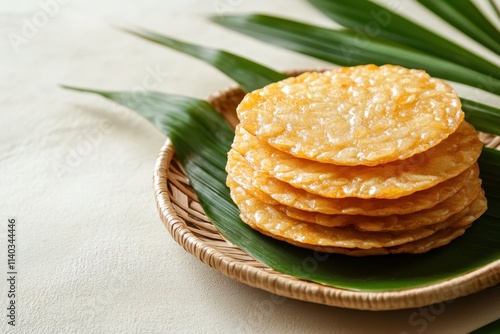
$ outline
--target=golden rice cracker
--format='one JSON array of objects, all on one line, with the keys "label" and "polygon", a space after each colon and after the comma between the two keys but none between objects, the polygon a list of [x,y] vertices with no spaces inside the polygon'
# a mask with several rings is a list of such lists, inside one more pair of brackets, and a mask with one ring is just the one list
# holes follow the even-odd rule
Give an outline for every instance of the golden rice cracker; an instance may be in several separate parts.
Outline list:
[{"label": "golden rice cracker", "polygon": [[438,230],[448,227],[451,222],[447,221],[429,226],[407,231],[371,232],[360,231],[347,227],[326,227],[291,218],[271,205],[265,204],[249,194],[241,187],[230,188],[232,198],[240,210],[240,218],[251,227],[277,239],[287,241],[292,241],[296,244],[308,248],[316,246],[329,247],[355,248],[366,249],[396,246],[424,238],[434,233]]},{"label": "golden rice cracker", "polygon": [[230,188],[241,187],[247,192],[251,194],[260,201],[266,204],[277,206],[280,206],[281,204],[273,199],[272,197],[256,188],[255,188],[251,186],[242,185],[237,181],[235,179],[232,175],[228,174],[226,181],[226,185]]},{"label": "golden rice cracker", "polygon": [[401,215],[377,216],[351,215],[330,215],[305,211],[282,205],[274,206],[279,210],[285,213],[289,217],[324,226],[344,226],[351,225],[356,229],[362,231],[398,231],[414,229],[438,223],[444,221],[454,214],[461,211],[472,203],[478,196],[481,190],[481,181],[478,177],[470,181],[454,195],[446,200],[431,208],[413,213]]},{"label": "golden rice cracker", "polygon": [[275,200],[268,194],[262,191],[258,188],[254,186],[251,180],[254,171],[247,165],[245,166],[249,168],[242,168],[241,162],[245,161],[238,152],[232,149],[228,153],[228,160],[226,166],[227,177],[226,180],[226,185],[230,188],[238,186],[242,187],[248,192],[261,201],[268,204],[275,205],[281,204]]},{"label": "golden rice cracker", "polygon": [[232,147],[242,155],[255,170],[266,173],[293,186],[314,194],[332,198],[343,198],[348,197],[394,199],[427,189],[458,175],[470,167],[477,159],[481,153],[482,143],[471,125],[463,121],[457,130],[439,144],[426,151],[404,160],[399,160],[376,166],[341,166],[317,162],[294,157],[288,154],[273,148],[257,138],[240,126],[236,127],[236,133]]},{"label": "golden rice cracker", "polygon": [[466,214],[459,216],[451,226],[437,231],[433,234],[425,238],[398,246],[385,248],[358,249],[324,247],[313,248],[319,252],[338,253],[353,256],[358,256],[381,255],[406,253],[413,254],[425,253],[430,250],[447,245],[452,241],[465,233],[466,229],[470,227],[487,209],[487,201],[482,190],[480,195],[476,198],[468,209]]},{"label": "golden rice cracker", "polygon": [[231,177],[233,182],[237,183],[265,203],[274,205],[281,204],[301,210],[329,214],[340,214],[374,216],[384,216],[396,214],[400,215],[428,209],[454,195],[458,190],[464,186],[467,180],[477,178],[479,174],[477,163],[455,177],[438,184],[428,189],[416,192],[410,195],[394,199],[362,199],[354,197],[338,198],[329,198],[307,192],[301,189],[294,187],[267,174],[254,170],[244,158],[236,151],[232,149],[228,154],[228,161],[226,170]]},{"label": "golden rice cracker", "polygon": [[243,127],[263,141],[276,149],[297,157],[339,165],[364,165],[371,166],[404,159],[425,151],[438,144],[456,130],[464,116],[459,97],[451,86],[442,80],[430,77],[425,71],[405,68],[393,65],[364,65],[336,69],[326,72],[309,72],[277,82],[247,94],[237,108],[237,113]]}]

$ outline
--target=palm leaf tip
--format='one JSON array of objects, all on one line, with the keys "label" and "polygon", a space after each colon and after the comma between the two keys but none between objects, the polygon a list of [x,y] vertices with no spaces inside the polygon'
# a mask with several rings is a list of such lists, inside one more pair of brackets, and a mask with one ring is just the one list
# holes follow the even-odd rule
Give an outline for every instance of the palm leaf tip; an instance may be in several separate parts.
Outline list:
[{"label": "palm leaf tip", "polygon": [[88,93],[92,93],[104,96],[107,92],[102,91],[98,90],[85,88],[68,85],[64,84],[61,84],[58,86],[64,89],[75,91]]},{"label": "palm leaf tip", "polygon": [[[234,80],[246,91],[252,91],[262,87],[271,82],[278,81],[287,77],[283,74],[260,64],[227,51],[198,45],[163,35],[144,29],[131,29],[123,28],[122,30],[133,35],[175,50],[203,61],[213,66]],[[238,76],[233,75],[236,69],[242,68],[251,68],[251,71],[242,71]]]},{"label": "palm leaf tip", "polygon": [[152,91],[141,92],[141,94],[137,94],[133,92],[107,91],[83,88],[66,85],[60,85],[66,89],[87,93],[91,93],[96,94],[136,111],[140,115],[148,120],[162,132],[169,137],[175,136],[179,131],[180,126],[189,120],[199,127],[198,131],[203,130],[205,134],[211,137],[216,136],[232,141],[234,133],[229,124],[225,120],[207,101],[181,95],[163,93]]}]

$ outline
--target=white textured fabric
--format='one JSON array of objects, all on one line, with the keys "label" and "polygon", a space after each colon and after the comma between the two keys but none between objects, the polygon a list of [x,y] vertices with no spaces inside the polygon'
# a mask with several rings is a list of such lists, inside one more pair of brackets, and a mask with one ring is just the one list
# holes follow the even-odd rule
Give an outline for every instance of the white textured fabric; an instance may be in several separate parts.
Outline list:
[{"label": "white textured fabric", "polygon": [[[6,268],[0,272],[0,332],[39,333],[313,333],[465,333],[500,317],[500,287],[431,308],[385,312],[369,312],[334,308],[277,297],[231,280],[200,262],[174,242],[165,229],[156,212],[151,180],[154,163],[165,137],[134,113],[95,96],[62,90],[58,85],[65,84],[105,89],[132,90],[150,89],[202,98],[232,83],[225,76],[199,61],[120,32],[113,25],[138,25],[186,40],[231,50],[278,69],[318,67],[326,63],[270,46],[210,23],[203,17],[209,14],[236,12],[263,11],[334,27],[335,25],[304,1],[234,0],[189,1],[131,0],[21,0],[0,3],[0,213],[0,261],[4,269],[7,257],[7,217],[17,217],[18,323],[14,330],[6,322],[7,295]],[[430,14],[411,3],[398,9],[438,26]],[[467,39],[442,24],[442,29],[463,40]],[[493,99],[480,93],[483,100]]]}]

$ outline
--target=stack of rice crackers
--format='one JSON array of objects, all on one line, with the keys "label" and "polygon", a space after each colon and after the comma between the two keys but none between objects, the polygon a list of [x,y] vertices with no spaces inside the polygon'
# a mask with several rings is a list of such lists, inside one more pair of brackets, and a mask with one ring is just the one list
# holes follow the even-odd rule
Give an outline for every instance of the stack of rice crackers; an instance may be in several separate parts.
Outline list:
[{"label": "stack of rice crackers", "polygon": [[486,210],[487,204],[481,185],[477,161],[483,147],[474,128],[465,121],[459,98],[451,86],[443,81],[429,76],[426,72],[390,65],[365,65],[337,69],[326,72],[309,72],[274,83],[246,95],[237,109],[239,123],[226,168],[232,198],[239,208],[243,222],[264,234],[295,245],[320,251],[360,256],[396,253],[421,253],[446,244],[462,234]]}]

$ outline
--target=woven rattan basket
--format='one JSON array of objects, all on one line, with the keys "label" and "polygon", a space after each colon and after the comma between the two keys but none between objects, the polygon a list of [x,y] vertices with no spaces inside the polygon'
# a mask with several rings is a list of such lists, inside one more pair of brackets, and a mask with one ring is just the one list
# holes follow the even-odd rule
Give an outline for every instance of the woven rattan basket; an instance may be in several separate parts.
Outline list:
[{"label": "woven rattan basket", "polygon": [[[158,157],[153,178],[156,201],[160,216],[172,237],[184,248],[205,263],[225,275],[250,286],[262,289],[275,294],[305,301],[346,308],[373,310],[390,310],[423,306],[467,295],[497,284],[500,280],[500,260],[456,278],[433,285],[399,291],[377,292],[364,292],[347,290],[298,279],[275,271],[257,261],[245,252],[226,240],[210,222],[205,215],[189,182],[182,168],[176,159],[171,142],[167,140]],[[234,126],[237,122],[235,108],[244,96],[243,90],[233,87],[209,97],[209,101]],[[500,138],[481,134],[482,140],[490,147],[500,148]]]}]

